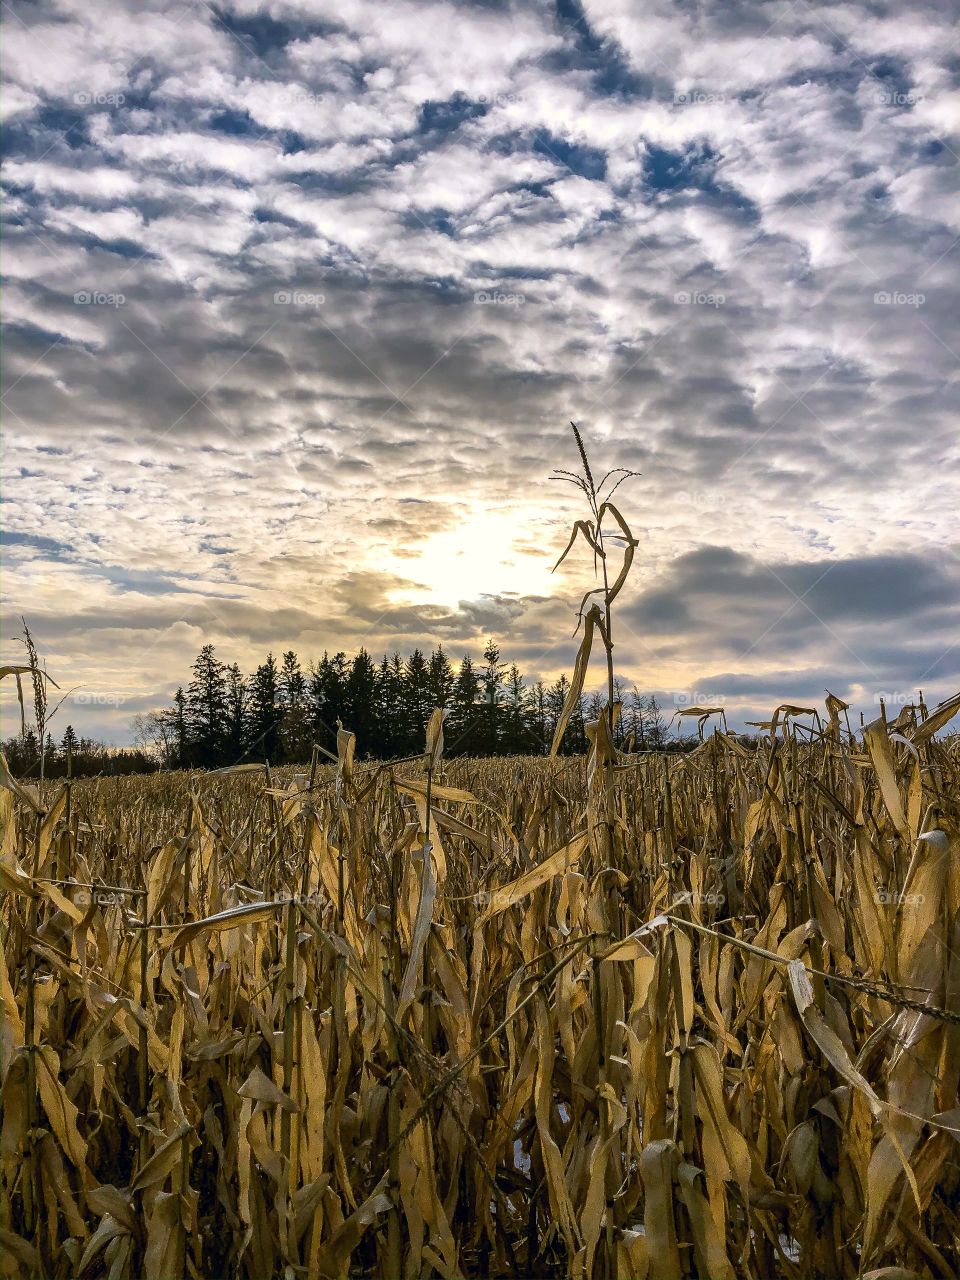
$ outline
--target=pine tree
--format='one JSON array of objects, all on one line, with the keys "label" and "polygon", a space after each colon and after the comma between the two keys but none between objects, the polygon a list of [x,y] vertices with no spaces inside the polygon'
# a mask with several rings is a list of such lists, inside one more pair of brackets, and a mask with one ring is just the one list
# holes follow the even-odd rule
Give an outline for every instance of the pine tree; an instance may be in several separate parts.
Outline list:
[{"label": "pine tree", "polygon": [[256,759],[265,759],[271,763],[279,763],[280,755],[279,726],[281,718],[279,702],[279,675],[275,659],[271,653],[267,657],[266,661],[257,668],[251,680],[250,693],[250,739],[249,754]]},{"label": "pine tree", "polygon": [[[583,698],[576,701],[561,743],[560,752],[565,755],[582,753],[586,749]],[[551,686],[546,695],[546,702],[549,715],[549,734],[551,741],[563,706],[571,684],[563,672],[556,682]]]},{"label": "pine tree", "polygon": [[529,718],[531,730],[539,753],[544,755],[549,751],[551,739],[547,701],[547,691],[542,680],[537,680],[530,691],[530,705]]},{"label": "pine tree", "polygon": [[480,681],[469,655],[465,655],[460,665],[453,688],[449,725],[445,733],[445,749],[452,755],[476,754],[479,737],[478,710],[480,695]]},{"label": "pine tree", "polygon": [[501,721],[501,705],[503,690],[503,665],[500,660],[500,650],[491,638],[485,646],[484,655],[485,664],[480,673],[482,708],[482,724],[481,739],[483,755],[496,755],[500,744]]},{"label": "pine tree", "polygon": [[428,667],[423,652],[418,647],[412,653],[406,664],[404,672],[404,698],[407,714],[408,739],[405,754],[411,754],[423,746],[426,723],[432,708],[432,701]]},{"label": "pine tree", "polygon": [[205,768],[217,767],[223,763],[227,701],[226,667],[217,659],[213,644],[205,644],[192,665],[193,676],[187,689],[186,698],[187,725],[195,764]]},{"label": "pine tree", "polygon": [[447,708],[452,696],[455,680],[455,676],[451,665],[440,644],[431,655],[429,666],[429,683],[431,702],[431,707]]},{"label": "pine tree", "polygon": [[296,654],[292,650],[284,653],[279,678],[279,698],[282,717],[280,729],[281,747],[284,758],[291,762],[301,762],[308,758],[311,750],[311,739],[309,715],[307,705],[307,681],[303,674]]},{"label": "pine tree", "polygon": [[362,756],[373,754],[376,748],[375,731],[377,717],[376,698],[377,689],[376,672],[371,659],[366,649],[361,648],[351,664],[345,684],[345,710],[344,727],[355,733],[357,741],[357,753]]},{"label": "pine tree", "polygon": [[339,653],[331,660],[325,651],[323,657],[311,672],[307,695],[308,716],[313,740],[330,752],[334,752],[336,747],[336,721],[343,718],[345,671],[346,663],[344,653]]},{"label": "pine tree", "polygon": [[248,694],[246,681],[238,664],[235,663],[228,667],[226,675],[227,687],[224,752],[227,763],[232,764],[241,761],[245,755],[247,743],[247,724]]},{"label": "pine tree", "polygon": [[530,752],[533,735],[528,721],[529,695],[524,683],[524,679],[517,665],[512,663],[507,673],[503,710],[503,729],[501,743],[503,751],[508,754],[525,754]]},{"label": "pine tree", "polygon": [[390,659],[385,654],[376,672],[376,755],[387,759],[404,755],[408,736],[404,695],[404,672],[400,654],[395,652]]},{"label": "pine tree", "polygon": [[72,725],[68,724],[63,735],[61,742],[61,752],[65,761],[70,760],[77,755],[79,748],[79,741]]}]

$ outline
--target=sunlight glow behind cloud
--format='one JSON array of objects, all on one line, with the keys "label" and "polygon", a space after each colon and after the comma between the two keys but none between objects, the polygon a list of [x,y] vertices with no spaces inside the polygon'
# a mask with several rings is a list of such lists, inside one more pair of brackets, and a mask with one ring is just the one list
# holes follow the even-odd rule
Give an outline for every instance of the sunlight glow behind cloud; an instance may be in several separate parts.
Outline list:
[{"label": "sunlight glow behind cloud", "polygon": [[328,647],[384,652],[442,640],[455,656],[495,634],[531,675],[553,676],[573,660],[573,614],[591,573],[585,560],[549,576],[576,511],[573,491],[546,483],[552,467],[575,465],[567,421],[580,421],[602,467],[624,464],[643,473],[623,502],[641,543],[618,638],[618,662],[647,689],[724,683],[744,715],[809,689],[863,694],[915,684],[946,695],[959,679],[956,526],[960,109],[955,3],[789,4],[600,0],[474,5],[435,1],[230,0],[218,6],[163,0],[14,0],[5,7],[5,136],[4,600],[8,619],[27,614],[60,682],[124,690],[122,704],[67,709],[77,726],[125,739],[133,712],[170,693],[205,638],[247,667],[272,648],[296,647],[305,663]]}]

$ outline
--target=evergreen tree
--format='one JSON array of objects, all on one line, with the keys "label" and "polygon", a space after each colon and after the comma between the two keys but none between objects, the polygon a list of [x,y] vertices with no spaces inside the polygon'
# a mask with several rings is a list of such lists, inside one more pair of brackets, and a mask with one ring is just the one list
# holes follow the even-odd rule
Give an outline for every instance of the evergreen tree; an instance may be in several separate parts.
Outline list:
[{"label": "evergreen tree", "polygon": [[506,754],[529,754],[533,748],[535,736],[532,732],[528,721],[529,697],[522,675],[517,665],[512,663],[507,673],[503,711],[503,726],[501,740],[502,748]]},{"label": "evergreen tree", "polygon": [[312,740],[307,702],[307,683],[296,654],[292,650],[284,653],[279,677],[279,698],[282,717],[280,731],[282,754],[287,761],[298,762],[306,760],[310,755]]},{"label": "evergreen tree", "polygon": [[500,660],[500,650],[491,638],[486,644],[483,655],[485,662],[480,674],[482,710],[481,721],[481,744],[483,755],[495,755],[498,751],[500,734],[501,704],[503,692],[503,665]]},{"label": "evergreen tree", "polygon": [[423,747],[426,723],[433,705],[432,701],[428,667],[423,652],[418,648],[413,651],[407,662],[404,673],[404,697],[408,720],[408,739],[404,754],[412,754]]},{"label": "evergreen tree", "polygon": [[332,753],[336,750],[336,722],[345,718],[345,691],[347,672],[346,655],[341,650],[331,659],[325,650],[322,660],[312,671],[308,688],[308,714],[313,740]]},{"label": "evergreen tree", "polygon": [[366,649],[361,648],[351,664],[345,684],[345,710],[344,727],[355,733],[357,741],[357,753],[363,756],[373,754],[376,748],[375,735],[377,716],[376,696],[377,692],[376,670]]},{"label": "evergreen tree", "polygon": [[451,665],[440,644],[431,655],[429,666],[429,683],[431,703],[431,707],[447,708],[452,696],[455,680],[455,676]]},{"label": "evergreen tree", "polygon": [[[561,754],[568,755],[582,753],[586,748],[583,697],[576,701],[559,749]],[[570,682],[563,672],[547,692],[546,701],[549,718],[549,736],[551,742],[566,698],[570,688]]]},{"label": "evergreen tree", "polygon": [[251,680],[250,693],[250,737],[249,754],[256,759],[265,759],[271,763],[277,763],[280,758],[280,741],[279,728],[281,717],[279,702],[279,675],[276,662],[271,652],[267,657],[266,661],[257,668]]},{"label": "evergreen tree", "polygon": [[241,761],[245,754],[247,745],[247,724],[248,694],[246,681],[238,664],[234,663],[226,669],[227,691],[224,742],[224,751],[226,762],[232,764]]},{"label": "evergreen tree", "polygon": [[61,742],[61,751],[64,761],[72,760],[77,754],[79,750],[79,741],[72,725],[68,724],[63,735]]},{"label": "evergreen tree", "polygon": [[223,763],[227,701],[226,667],[217,659],[213,644],[205,644],[192,665],[193,676],[186,692],[186,709],[187,727],[192,750],[193,763],[205,768],[217,767]]},{"label": "evergreen tree", "polygon": [[532,687],[529,700],[529,718],[530,726],[534,740],[541,754],[545,754],[549,752],[551,741],[549,715],[547,703],[547,691],[542,680],[538,680]]},{"label": "evergreen tree", "polygon": [[400,654],[395,652],[391,659],[385,654],[376,672],[376,732],[377,754],[382,758],[387,759],[404,755],[407,739],[407,718],[404,694],[404,672]]},{"label": "evergreen tree", "polygon": [[469,655],[465,655],[461,663],[454,683],[448,729],[445,734],[447,749],[451,754],[462,755],[475,754],[480,737],[477,712],[480,698],[480,681]]}]

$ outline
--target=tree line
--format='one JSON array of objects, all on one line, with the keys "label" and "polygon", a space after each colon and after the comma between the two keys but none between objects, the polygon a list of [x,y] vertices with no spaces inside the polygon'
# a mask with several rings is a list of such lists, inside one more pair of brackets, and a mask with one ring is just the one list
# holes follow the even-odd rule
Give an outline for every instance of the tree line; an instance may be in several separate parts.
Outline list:
[{"label": "tree line", "polygon": [[[219,658],[213,644],[205,644],[193,662],[189,681],[177,689],[171,706],[136,717],[136,745],[167,768],[216,768],[244,762],[297,763],[309,760],[314,744],[335,754],[338,723],[356,733],[359,757],[396,760],[423,750],[425,725],[433,706],[446,707],[445,748],[447,755],[482,756],[549,753],[554,730],[569,689],[569,679],[563,674],[554,683],[528,682],[516,664],[503,662],[498,646],[490,640],[477,664],[466,654],[455,669],[440,645],[428,655],[418,648],[405,658],[396,652],[375,662],[363,647],[350,659],[342,650],[304,668],[294,650],[283,653],[279,663],[271,652],[250,676]],[[617,687],[623,710],[617,731],[621,746],[629,740],[636,749],[663,749],[666,745],[666,724],[655,697]],[[585,723],[599,716],[606,698],[599,693],[581,697],[563,738],[562,754],[578,754],[586,750]]]},{"label": "tree line", "polygon": [[158,768],[160,763],[152,752],[141,745],[132,748],[114,749],[97,740],[77,734],[73,726],[68,723],[62,736],[56,740],[50,731],[44,733],[41,751],[41,739],[34,727],[27,727],[19,734],[2,742],[3,753],[14,776],[28,778],[61,779],[67,777],[86,777],[104,774],[122,775],[149,772]]}]

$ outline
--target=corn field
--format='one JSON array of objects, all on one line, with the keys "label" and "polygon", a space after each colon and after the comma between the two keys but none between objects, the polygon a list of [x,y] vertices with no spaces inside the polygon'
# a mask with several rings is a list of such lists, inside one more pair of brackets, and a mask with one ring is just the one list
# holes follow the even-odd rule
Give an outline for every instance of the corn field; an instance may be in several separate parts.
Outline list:
[{"label": "corn field", "polygon": [[355,763],[352,734],[341,730],[337,763],[281,776],[261,767],[38,787],[4,776],[0,793],[2,1169],[0,1274],[9,1277],[397,1277],[514,1276],[634,1278],[956,1277],[960,1268],[960,905],[958,739],[934,736],[960,706],[960,696],[923,719],[911,710],[854,738],[841,732],[837,708],[805,739],[782,708],[755,750],[719,730],[687,757],[614,753],[605,718],[595,724],[586,760],[443,761],[441,713],[432,716],[423,759],[389,767]]}]

